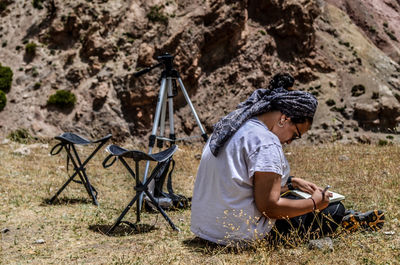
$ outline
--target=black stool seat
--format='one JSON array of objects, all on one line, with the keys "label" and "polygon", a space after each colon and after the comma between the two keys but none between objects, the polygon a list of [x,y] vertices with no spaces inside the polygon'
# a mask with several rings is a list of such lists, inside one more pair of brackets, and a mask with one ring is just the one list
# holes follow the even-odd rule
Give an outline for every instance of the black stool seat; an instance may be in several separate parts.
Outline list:
[{"label": "black stool seat", "polygon": [[[148,186],[153,179],[158,178],[168,169],[167,165],[172,159],[173,154],[178,150],[178,146],[174,145],[167,149],[158,153],[153,154],[149,154],[136,150],[128,150],[116,145],[109,145],[105,150],[111,154],[103,160],[103,167],[106,168],[110,167],[118,158],[135,180],[134,190],[136,194],[114,223],[107,233],[108,234],[112,233],[117,226],[122,222],[135,226],[129,222],[122,220],[131,207],[136,201],[136,223],[140,222],[141,200],[139,198],[146,194],[156,208],[163,216],[173,229],[179,231],[179,229],[174,224],[161,207],[158,200],[148,191]],[[139,176],[139,161],[154,161],[158,163],[152,171],[149,178],[141,180]],[[125,159],[132,159],[135,163],[135,172],[133,170]],[[110,161],[113,156],[114,159]]]},{"label": "black stool seat", "polygon": [[111,138],[112,136],[113,135],[109,134],[102,138],[97,140],[92,141],[88,140],[87,139],[76,134],[69,132],[67,132],[55,137],[55,139],[60,140],[60,141],[65,143],[72,144],[84,145],[102,142],[107,140]]},{"label": "black stool seat", "polygon": [[[73,162],[74,172],[64,184],[50,200],[52,204],[57,197],[65,188],[71,181],[73,181],[84,185],[89,195],[92,199],[94,204],[98,206],[97,197],[97,192],[95,188],[91,185],[87,176],[85,166],[93,157],[98,151],[113,135],[109,134],[104,137],[100,139],[91,141],[85,138],[74,133],[69,132],[65,132],[60,135],[55,137],[55,139],[61,141],[53,147],[50,152],[51,155],[55,155],[59,153],[64,149],[67,154],[67,172],[68,170],[69,161]],[[82,163],[78,153],[74,145],[88,145],[91,144],[98,144],[94,151],[88,156],[86,160]],[[74,179],[78,175],[81,181]]]},{"label": "black stool seat", "polygon": [[141,151],[133,150],[128,150],[123,148],[116,145],[111,145],[107,146],[106,151],[107,151],[114,156],[120,157],[131,158],[135,161],[143,161],[141,160],[152,161],[163,162],[169,158],[177,151],[178,147],[175,145],[165,150],[158,153],[152,154],[148,154]]}]

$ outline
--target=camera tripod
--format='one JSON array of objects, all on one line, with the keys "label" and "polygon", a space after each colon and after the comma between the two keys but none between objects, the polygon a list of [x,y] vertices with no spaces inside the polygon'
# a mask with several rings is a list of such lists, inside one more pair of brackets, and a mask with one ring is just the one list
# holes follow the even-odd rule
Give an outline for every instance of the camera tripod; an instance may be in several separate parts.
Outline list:
[{"label": "camera tripod", "polygon": [[[169,141],[173,145],[177,141],[200,137],[200,136],[176,138],[174,124],[174,116],[173,98],[177,95],[178,91],[177,81],[182,93],[193,114],[199,128],[201,132],[201,136],[205,142],[208,138],[191,101],[177,70],[173,69],[173,61],[174,57],[167,53],[157,57],[159,63],[133,74],[136,78],[158,67],[165,67],[161,74],[161,84],[158,97],[154,119],[152,131],[149,137],[148,154],[152,154],[153,149],[157,140],[157,147],[162,149],[164,141]],[[166,115],[166,109],[168,103],[169,134],[169,137],[165,137]],[[146,181],[149,169],[150,162],[148,161],[146,164],[143,181]],[[154,182],[149,184],[150,193],[154,193]],[[161,130],[157,136],[158,127]],[[140,206],[142,201],[142,196],[140,199]]]}]

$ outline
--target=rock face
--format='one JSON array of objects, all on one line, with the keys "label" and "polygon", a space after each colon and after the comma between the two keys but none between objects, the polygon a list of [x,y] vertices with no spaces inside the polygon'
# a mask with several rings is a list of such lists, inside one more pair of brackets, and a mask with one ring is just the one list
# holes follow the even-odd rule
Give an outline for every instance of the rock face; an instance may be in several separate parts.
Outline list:
[{"label": "rock face", "polygon": [[[224,1],[220,0],[196,1],[83,1],[52,1],[44,2],[44,9],[36,9],[29,3],[8,0],[5,10],[0,11],[2,44],[0,52],[0,64],[12,67],[14,74],[12,88],[7,94],[8,102],[4,110],[0,112],[0,134],[5,137],[12,129],[27,128],[33,135],[51,137],[63,131],[72,131],[88,137],[97,138],[111,132],[116,140],[141,139],[149,135],[152,127],[163,67],[158,67],[136,78],[133,73],[159,63],[158,57],[166,53],[174,54],[174,67],[178,72],[205,129],[209,134],[218,119],[235,108],[238,103],[248,97],[254,89],[267,86],[270,78],[278,72],[290,72],[296,79],[296,88],[312,92],[320,101],[313,128],[306,140],[315,142],[336,141],[359,141],[397,133],[400,120],[400,65],[399,41],[400,5],[394,0],[377,1],[267,0]],[[176,133],[182,136],[199,134],[198,127],[178,83],[174,104],[174,122]],[[47,98],[58,89],[67,89],[77,95],[77,102],[73,109],[64,110],[47,106]],[[38,44],[35,57],[24,61],[23,47],[28,41]],[[166,123],[166,134],[170,126]]]},{"label": "rock face", "polygon": [[383,0],[385,1],[375,0],[368,1],[352,0],[328,0],[327,2],[336,6],[348,14],[351,19],[359,28],[377,47],[383,51],[396,62],[400,62],[400,51],[399,47],[400,33],[397,28],[400,26],[400,2],[393,0]]}]

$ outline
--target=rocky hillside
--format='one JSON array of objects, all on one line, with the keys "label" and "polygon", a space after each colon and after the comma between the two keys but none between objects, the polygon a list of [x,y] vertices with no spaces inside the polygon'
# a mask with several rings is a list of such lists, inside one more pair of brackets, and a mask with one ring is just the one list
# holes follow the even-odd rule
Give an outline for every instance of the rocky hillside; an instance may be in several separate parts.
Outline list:
[{"label": "rocky hillside", "polygon": [[[394,0],[285,0],[236,0],[172,0],[168,1],[150,0],[85,0],[68,1],[52,0],[0,0],[0,64],[11,68],[13,72],[12,88],[7,92],[7,104],[0,114],[0,134],[4,137],[12,131],[22,128],[37,136],[52,137],[63,131],[73,131],[93,139],[111,132],[116,140],[144,139],[151,132],[159,88],[162,68],[157,68],[137,78],[133,73],[157,63],[157,57],[165,53],[175,55],[174,66],[179,73],[202,123],[209,133],[219,118],[233,109],[256,88],[266,87],[271,76],[279,72],[290,72],[296,79],[296,88],[309,91],[318,97],[320,103],[313,128],[308,135],[308,142],[344,141],[348,142],[399,141],[400,105],[400,4]],[[178,86],[178,94],[174,99],[175,112],[174,117],[178,137],[199,134],[198,126]],[[69,90],[77,96],[75,106],[64,108],[48,104],[49,97],[59,90]],[[33,52],[27,47],[33,43],[36,47]]]}]

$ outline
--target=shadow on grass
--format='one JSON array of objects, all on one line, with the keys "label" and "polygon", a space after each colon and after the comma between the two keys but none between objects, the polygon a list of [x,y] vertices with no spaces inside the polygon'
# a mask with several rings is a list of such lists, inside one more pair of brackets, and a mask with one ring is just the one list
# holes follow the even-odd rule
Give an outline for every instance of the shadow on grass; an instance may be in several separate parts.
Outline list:
[{"label": "shadow on grass", "polygon": [[89,226],[89,230],[100,233],[105,235],[117,237],[126,236],[130,235],[147,233],[157,229],[154,225],[144,224],[129,224],[121,223],[120,225],[116,227],[114,231],[110,234],[108,235],[107,233],[112,226],[113,225],[91,225]]},{"label": "shadow on grass", "polygon": [[45,198],[42,203],[41,206],[55,205],[59,205],[76,204],[91,204],[94,202],[90,199],[86,198],[68,198],[62,197],[64,198],[58,198],[51,202],[49,198]]},{"label": "shadow on grass", "polygon": [[198,237],[193,237],[195,238],[185,240],[184,239],[183,244],[192,249],[192,251],[197,252],[208,255],[213,255],[217,252],[220,253],[233,254],[237,254],[251,249],[250,247],[238,246],[227,246],[214,243],[203,239]]}]

